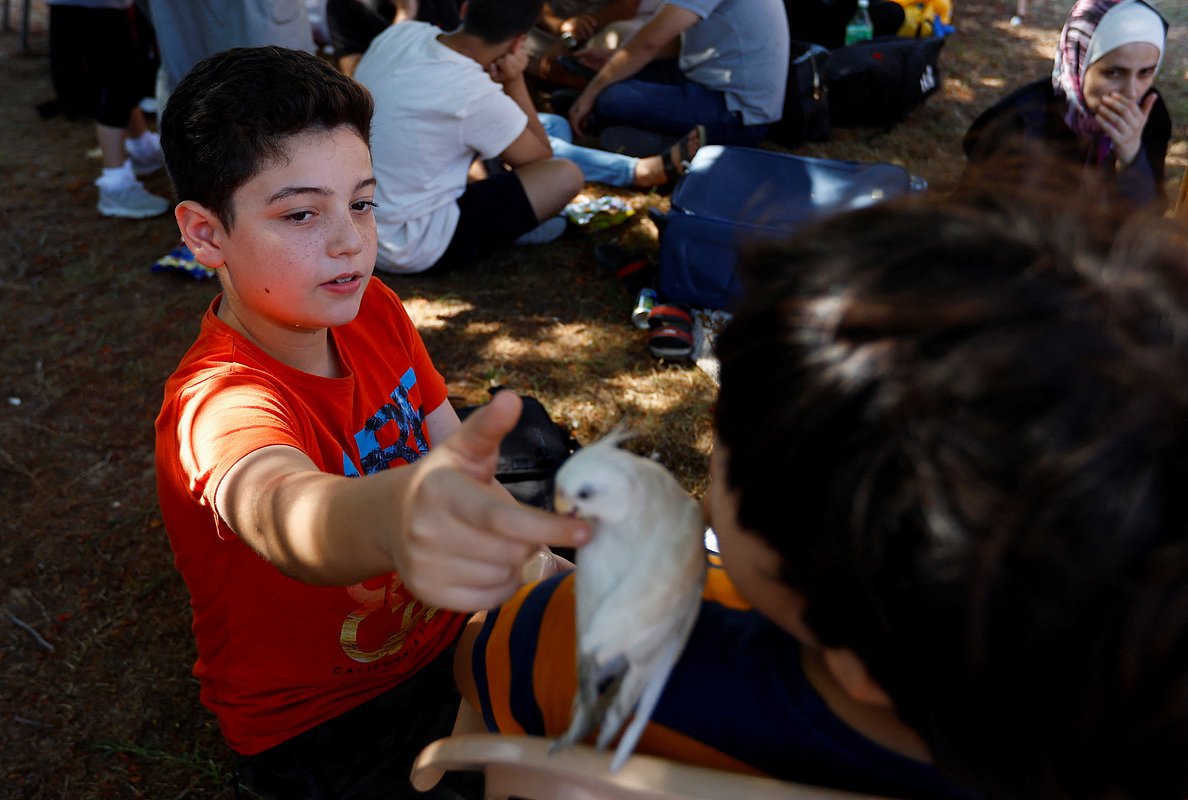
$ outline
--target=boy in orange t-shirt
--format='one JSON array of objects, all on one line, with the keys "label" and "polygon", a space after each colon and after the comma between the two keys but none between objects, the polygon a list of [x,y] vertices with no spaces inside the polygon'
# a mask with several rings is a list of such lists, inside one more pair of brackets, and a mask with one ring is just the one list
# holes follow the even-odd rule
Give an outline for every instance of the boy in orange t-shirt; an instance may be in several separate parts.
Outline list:
[{"label": "boy in orange t-shirt", "polygon": [[466,611],[489,607],[508,597],[520,583],[521,565],[547,542],[573,547],[587,535],[583,524],[515,504],[493,478],[499,443],[518,418],[519,399],[505,392],[462,425],[447,400],[446,388],[397,296],[372,274],[375,259],[374,180],[368,142],[373,103],[366,90],[312,55],[267,46],[226,51],[198,64],[172,94],[161,124],[166,161],[179,202],[175,214],[181,234],[199,262],[217,272],[223,289],[203,318],[199,336],[168,381],[157,428],[158,495],[175,558],[191,594],[202,701],[216,715],[229,745],[241,756],[240,779],[265,796],[358,797],[408,793],[408,767],[421,745],[449,732],[458,705],[448,661]]}]

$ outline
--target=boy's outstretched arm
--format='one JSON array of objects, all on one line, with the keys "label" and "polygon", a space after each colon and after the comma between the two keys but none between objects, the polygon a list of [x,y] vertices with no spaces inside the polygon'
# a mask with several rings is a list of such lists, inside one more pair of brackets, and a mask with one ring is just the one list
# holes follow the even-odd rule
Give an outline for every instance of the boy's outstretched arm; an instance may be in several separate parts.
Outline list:
[{"label": "boy's outstretched arm", "polygon": [[407,586],[420,600],[448,609],[470,611],[497,606],[521,584],[521,566],[544,544],[571,547],[582,545],[590,533],[586,523],[517,504],[494,479],[499,443],[519,418],[521,402],[512,392],[501,392],[416,463],[356,479],[322,473],[304,453],[287,446],[268,446],[243,458],[227,472],[216,493],[217,512],[243,540],[288,576],[317,585],[348,585],[394,570]]}]

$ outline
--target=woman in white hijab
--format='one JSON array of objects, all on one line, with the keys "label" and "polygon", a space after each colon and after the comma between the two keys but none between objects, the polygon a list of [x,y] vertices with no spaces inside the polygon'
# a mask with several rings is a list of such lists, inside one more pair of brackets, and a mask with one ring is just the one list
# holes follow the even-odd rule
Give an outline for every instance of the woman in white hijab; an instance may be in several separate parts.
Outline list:
[{"label": "woman in white hijab", "polygon": [[962,142],[971,165],[1012,158],[1025,164],[1039,156],[1071,161],[1108,178],[1122,197],[1138,205],[1163,200],[1164,163],[1172,124],[1165,104],[1153,86],[1166,46],[1167,24],[1157,11],[1142,0],[1076,0],[1062,31],[1051,77],[1020,88],[977,118]]}]

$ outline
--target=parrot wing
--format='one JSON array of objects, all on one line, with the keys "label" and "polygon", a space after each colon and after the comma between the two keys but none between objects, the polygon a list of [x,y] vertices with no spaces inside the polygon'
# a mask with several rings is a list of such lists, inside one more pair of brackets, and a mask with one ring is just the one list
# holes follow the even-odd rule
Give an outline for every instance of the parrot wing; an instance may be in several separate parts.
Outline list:
[{"label": "parrot wing", "polygon": [[594,540],[609,552],[580,552],[577,578],[579,635],[579,686],[570,727],[554,747],[560,747],[582,740],[600,726],[597,746],[602,750],[610,744],[633,712],[635,717],[618,745],[611,769],[617,770],[633,750],[684,647],[698,614],[706,564],[702,542],[703,520],[699,506],[665,470],[658,486],[650,486],[643,507],[627,524],[638,530],[621,531],[609,526],[600,527]]}]

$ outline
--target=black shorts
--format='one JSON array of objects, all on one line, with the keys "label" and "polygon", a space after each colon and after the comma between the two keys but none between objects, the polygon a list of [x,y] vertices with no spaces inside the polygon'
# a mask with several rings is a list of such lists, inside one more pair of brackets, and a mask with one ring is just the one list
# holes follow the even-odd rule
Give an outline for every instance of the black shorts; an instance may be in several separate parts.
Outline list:
[{"label": "black shorts", "polygon": [[484,180],[470,184],[462,196],[456,201],[461,213],[458,223],[447,249],[431,269],[438,271],[469,265],[482,260],[500,247],[513,241],[539,224],[528,197],[518,176],[513,171],[504,171]]},{"label": "black shorts", "polygon": [[481,778],[476,779],[468,773],[451,773],[431,792],[423,795],[412,788],[408,778],[415,758],[428,743],[451,734],[461,700],[453,680],[453,656],[455,648],[451,647],[403,683],[345,713],[255,756],[239,756],[236,766],[236,780],[266,799],[334,800],[341,797],[431,800],[477,800],[483,796]]},{"label": "black shorts", "polygon": [[[135,17],[130,10],[59,5],[49,5],[50,17],[49,45],[52,77],[59,100],[69,108],[80,102],[101,126],[116,128],[127,128],[133,111],[143,95],[150,66],[146,51],[138,41]],[[94,83],[81,91],[87,94],[94,92],[92,97],[78,98],[79,88],[75,83],[81,78]]]},{"label": "black shorts", "polygon": [[[325,14],[332,47],[337,57],[365,52],[371,41],[391,25],[396,11],[394,3],[389,0],[327,0]],[[457,0],[422,0],[418,5],[417,20],[431,23],[446,31],[453,30],[459,23]]]}]

